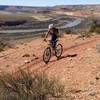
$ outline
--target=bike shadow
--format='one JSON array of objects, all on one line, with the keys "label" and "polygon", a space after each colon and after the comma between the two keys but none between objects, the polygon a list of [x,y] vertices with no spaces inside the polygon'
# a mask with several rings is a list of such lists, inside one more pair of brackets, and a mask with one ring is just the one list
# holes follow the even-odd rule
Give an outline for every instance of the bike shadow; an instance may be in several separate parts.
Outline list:
[{"label": "bike shadow", "polygon": [[59,58],[60,59],[49,61],[51,62],[55,62],[68,57],[76,57],[78,55],[76,54],[70,54],[62,56]]}]

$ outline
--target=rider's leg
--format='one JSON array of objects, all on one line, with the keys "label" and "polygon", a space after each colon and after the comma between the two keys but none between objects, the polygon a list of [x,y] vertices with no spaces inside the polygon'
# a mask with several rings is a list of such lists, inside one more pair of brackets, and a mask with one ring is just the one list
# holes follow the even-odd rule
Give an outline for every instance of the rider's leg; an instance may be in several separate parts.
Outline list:
[{"label": "rider's leg", "polygon": [[55,55],[55,46],[54,41],[50,40],[49,43],[52,48],[53,55]]},{"label": "rider's leg", "polygon": [[55,41],[53,41],[52,44],[53,55],[55,55],[55,51],[57,42]]}]

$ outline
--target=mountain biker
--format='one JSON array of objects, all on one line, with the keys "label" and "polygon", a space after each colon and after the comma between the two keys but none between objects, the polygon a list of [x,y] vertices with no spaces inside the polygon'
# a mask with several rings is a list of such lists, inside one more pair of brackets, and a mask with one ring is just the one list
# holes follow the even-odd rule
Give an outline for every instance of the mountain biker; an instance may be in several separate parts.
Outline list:
[{"label": "mountain biker", "polygon": [[48,27],[48,31],[46,35],[45,36],[44,42],[45,40],[46,42],[46,38],[49,36],[50,36],[50,40],[49,41],[53,49],[54,48],[55,48],[57,41],[59,37],[59,33],[58,29],[53,25],[55,24],[50,24]]}]

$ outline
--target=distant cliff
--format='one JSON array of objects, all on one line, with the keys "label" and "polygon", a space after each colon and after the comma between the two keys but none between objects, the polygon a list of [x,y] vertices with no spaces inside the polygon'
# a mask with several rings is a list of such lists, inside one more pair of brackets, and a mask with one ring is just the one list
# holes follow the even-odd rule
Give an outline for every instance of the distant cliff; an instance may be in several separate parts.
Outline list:
[{"label": "distant cliff", "polygon": [[62,5],[51,7],[36,7],[22,6],[5,6],[1,5],[0,8],[0,10],[4,11],[19,12],[31,12],[38,13],[42,12],[46,13],[54,11],[64,11],[62,12],[67,11],[78,11],[76,10],[80,11],[78,10],[84,10],[85,11],[86,10],[91,11],[89,10],[100,11],[100,5],[99,4],[97,5]]}]

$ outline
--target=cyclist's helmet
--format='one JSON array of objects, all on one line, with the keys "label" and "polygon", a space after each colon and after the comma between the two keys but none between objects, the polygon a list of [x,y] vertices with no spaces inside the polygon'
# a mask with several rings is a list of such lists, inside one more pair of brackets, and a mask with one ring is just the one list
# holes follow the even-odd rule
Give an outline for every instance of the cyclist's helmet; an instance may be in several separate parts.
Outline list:
[{"label": "cyclist's helmet", "polygon": [[48,27],[48,29],[50,29],[54,28],[54,24],[50,24]]}]

